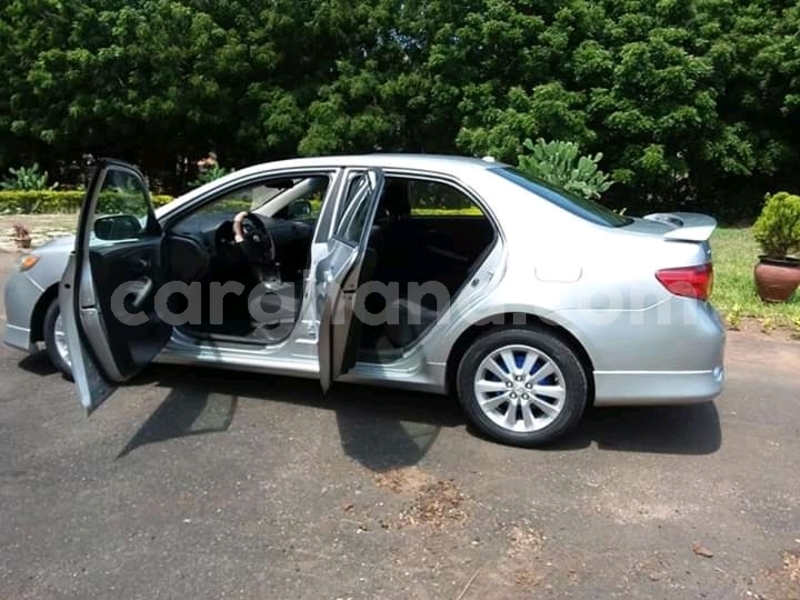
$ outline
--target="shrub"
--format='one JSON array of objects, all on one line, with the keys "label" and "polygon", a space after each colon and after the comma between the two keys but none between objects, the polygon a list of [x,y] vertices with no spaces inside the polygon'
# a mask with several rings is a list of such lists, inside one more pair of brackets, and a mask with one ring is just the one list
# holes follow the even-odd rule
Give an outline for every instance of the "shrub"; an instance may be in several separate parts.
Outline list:
[{"label": "shrub", "polygon": [[49,176],[47,172],[40,172],[38,163],[34,163],[32,167],[21,167],[18,169],[10,168],[9,172],[11,176],[0,184],[0,189],[4,190],[25,191],[47,190],[48,189],[55,190],[58,186],[58,182],[48,187],[48,182]]},{"label": "shrub", "polygon": [[[11,214],[37,214],[70,213],[78,212],[85,198],[85,192],[79,191],[64,191],[42,190],[40,191],[0,191],[0,213]],[[157,207],[169,203],[173,198],[169,196],[157,196],[152,197],[153,204]],[[114,204],[103,201],[103,209],[108,210],[114,208]]]},{"label": "shrub", "polygon": [[[0,214],[58,214],[78,212],[85,198],[85,192],[76,190],[64,191],[0,191]],[[472,206],[465,208],[416,208],[414,214],[421,216],[473,216],[483,214],[477,207]],[[101,196],[101,212],[123,212],[126,207],[124,194],[119,194],[119,199],[111,197],[106,193]],[[151,199],[156,208],[171,202],[174,198],[166,195],[154,195]],[[214,205],[215,209],[236,211],[242,210],[242,206],[234,200],[229,206],[219,203]],[[319,214],[322,204],[320,200],[311,200],[312,213]],[[137,197],[133,210],[138,210],[141,205]]]},{"label": "shrub", "polygon": [[523,142],[523,147],[529,152],[518,157],[518,166],[520,170],[536,178],[591,199],[599,199],[601,194],[609,189],[613,183],[608,175],[598,169],[598,164],[602,158],[602,154],[598,153],[594,156],[580,156],[578,144],[565,141],[556,141],[546,142],[541,137],[535,143],[528,139]]},{"label": "shrub", "polygon": [[475,207],[457,208],[419,208],[414,210],[413,213],[416,216],[445,217],[468,216],[481,216],[484,214],[476,205]]},{"label": "shrub", "polygon": [[767,194],[762,211],[753,227],[753,234],[765,255],[772,258],[783,258],[789,255],[800,251],[800,196],[790,194],[785,191],[771,195]]},{"label": "shrub", "polygon": [[216,164],[214,164],[206,169],[201,171],[196,179],[190,183],[190,186],[194,188],[199,187],[205,184],[216,180],[234,171],[232,170],[228,170]]}]

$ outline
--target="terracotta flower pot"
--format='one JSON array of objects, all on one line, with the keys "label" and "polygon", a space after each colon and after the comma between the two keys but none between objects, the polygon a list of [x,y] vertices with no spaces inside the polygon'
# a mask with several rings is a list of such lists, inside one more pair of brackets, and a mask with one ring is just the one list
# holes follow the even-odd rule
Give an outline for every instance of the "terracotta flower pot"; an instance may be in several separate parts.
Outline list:
[{"label": "terracotta flower pot", "polygon": [[14,240],[18,248],[23,249],[27,249],[31,247],[31,238],[14,238]]},{"label": "terracotta flower pot", "polygon": [[764,302],[786,302],[794,293],[800,284],[800,260],[788,258],[779,259],[760,256],[759,261],[754,270],[755,281],[758,295]]}]

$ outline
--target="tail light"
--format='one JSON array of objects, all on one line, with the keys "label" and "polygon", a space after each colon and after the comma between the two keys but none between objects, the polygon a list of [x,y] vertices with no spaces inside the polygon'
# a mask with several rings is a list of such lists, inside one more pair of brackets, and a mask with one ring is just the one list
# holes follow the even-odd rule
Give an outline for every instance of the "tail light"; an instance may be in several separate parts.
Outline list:
[{"label": "tail light", "polygon": [[672,293],[678,296],[695,298],[703,301],[708,300],[713,288],[713,267],[711,263],[697,266],[663,269],[656,272],[656,277],[661,284]]}]

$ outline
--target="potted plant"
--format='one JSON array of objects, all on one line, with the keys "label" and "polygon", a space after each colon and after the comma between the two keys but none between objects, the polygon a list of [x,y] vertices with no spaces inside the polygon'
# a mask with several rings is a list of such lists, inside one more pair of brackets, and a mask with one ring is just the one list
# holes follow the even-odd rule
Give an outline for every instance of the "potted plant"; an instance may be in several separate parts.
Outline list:
[{"label": "potted plant", "polygon": [[31,248],[31,235],[29,230],[21,223],[13,224],[13,238],[18,248],[23,249]]},{"label": "potted plant", "polygon": [[766,196],[764,206],[760,215],[753,227],[753,233],[763,252],[754,271],[756,287],[760,299],[769,302],[785,302],[790,298],[800,284],[800,258],[791,255],[800,252],[800,196],[783,192]]}]

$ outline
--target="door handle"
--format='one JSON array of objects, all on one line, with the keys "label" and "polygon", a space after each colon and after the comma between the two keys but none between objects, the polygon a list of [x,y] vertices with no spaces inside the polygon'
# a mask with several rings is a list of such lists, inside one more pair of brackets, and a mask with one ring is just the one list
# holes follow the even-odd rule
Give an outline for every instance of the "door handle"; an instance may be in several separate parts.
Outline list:
[{"label": "door handle", "polygon": [[152,291],[154,287],[154,283],[152,279],[148,278],[141,282],[142,284],[140,288],[136,291],[135,296],[131,303],[132,308],[137,311],[141,309],[141,307]]},{"label": "door handle", "polygon": [[130,274],[137,276],[143,276],[148,274],[150,270],[151,263],[148,259],[140,258],[135,260],[130,264],[129,269]]}]

